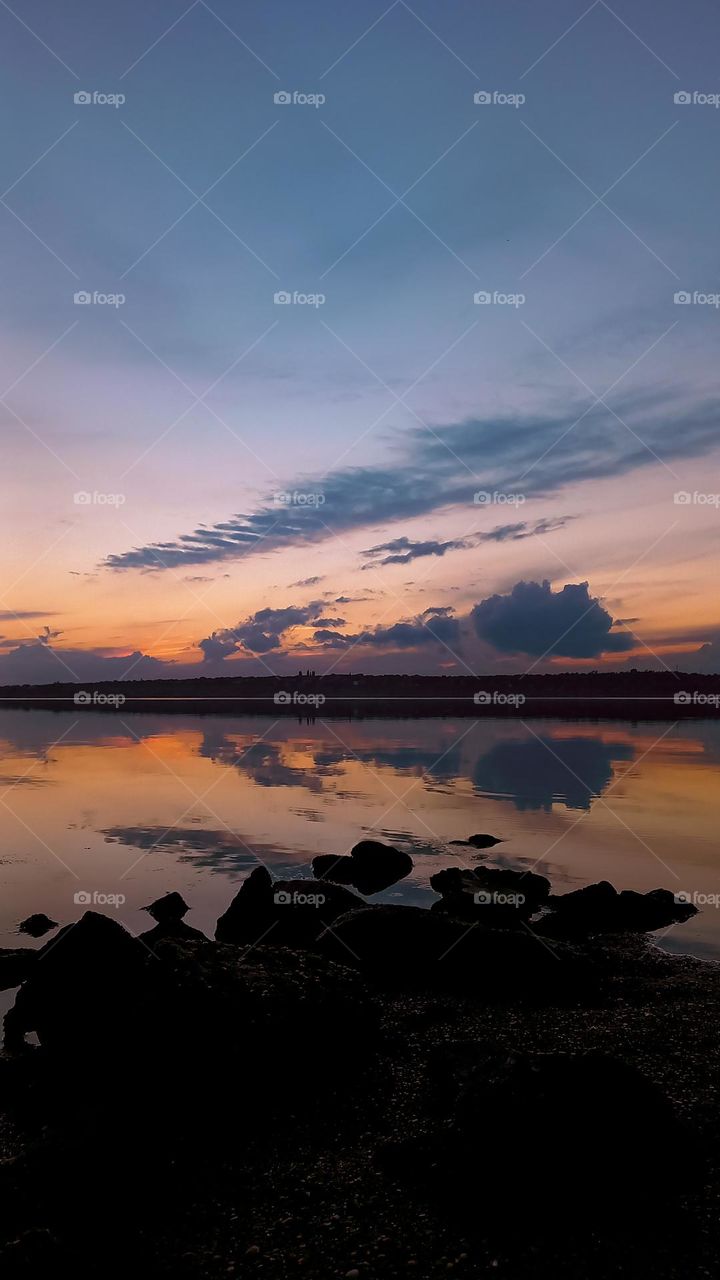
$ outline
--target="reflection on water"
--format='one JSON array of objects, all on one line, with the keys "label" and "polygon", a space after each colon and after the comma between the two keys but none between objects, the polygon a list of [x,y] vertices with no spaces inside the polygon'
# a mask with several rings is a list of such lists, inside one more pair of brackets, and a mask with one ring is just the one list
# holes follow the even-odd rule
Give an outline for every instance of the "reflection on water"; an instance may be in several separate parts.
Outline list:
[{"label": "reflection on water", "polygon": [[[11,710],[0,712],[0,946],[27,944],[13,933],[19,920],[37,910],[66,923],[85,909],[76,894],[122,895],[117,917],[136,933],[148,925],[141,907],[167,889],[179,889],[193,906],[191,923],[209,932],[242,878],[261,861],[276,874],[310,874],[310,861],[317,853],[344,853],[368,833],[406,848],[415,858],[415,874],[377,900],[430,903],[429,876],[446,865],[469,864],[479,855],[448,843],[483,830],[507,841],[486,858],[494,865],[542,869],[560,892],[603,877],[622,887],[719,894],[720,874],[716,853],[720,808],[720,724],[713,721],[645,724],[453,719],[301,722],[255,718]],[[720,959],[720,910],[708,906],[697,919],[673,929],[662,944]]]}]

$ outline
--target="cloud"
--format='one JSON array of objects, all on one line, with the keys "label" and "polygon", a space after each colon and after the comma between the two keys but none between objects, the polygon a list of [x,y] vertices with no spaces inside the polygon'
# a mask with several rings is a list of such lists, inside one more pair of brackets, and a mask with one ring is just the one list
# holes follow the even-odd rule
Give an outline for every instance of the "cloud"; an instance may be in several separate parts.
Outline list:
[{"label": "cloud", "polygon": [[37,637],[38,643],[44,646],[48,646],[56,639],[62,635],[62,631],[58,630],[52,630],[47,624],[42,630],[41,634]]},{"label": "cloud", "polygon": [[43,610],[0,610],[0,622],[45,618],[56,616],[54,612]]},{"label": "cloud", "polygon": [[206,662],[220,661],[243,650],[252,654],[261,654],[278,651],[282,648],[285,635],[290,629],[310,623],[325,623],[333,625],[343,625],[343,619],[323,619],[324,602],[313,601],[303,606],[288,606],[281,608],[264,608],[249,616],[235,627],[216,631],[198,643]]},{"label": "cloud", "polygon": [[398,622],[386,627],[379,626],[354,634],[342,633],[332,629],[321,629],[314,632],[313,641],[322,648],[341,651],[353,647],[367,647],[373,649],[404,650],[422,648],[432,645],[458,643],[460,638],[460,620],[452,616],[452,610],[446,607],[438,607],[427,610],[416,618]]},{"label": "cloud", "polygon": [[554,593],[548,580],[541,582],[517,582],[509,594],[492,596],[478,603],[471,612],[471,619],[478,637],[492,645],[501,652],[514,654],[519,653],[537,657],[552,656],[583,658],[595,657],[605,653],[621,653],[635,647],[636,642],[632,636],[624,632],[612,632],[613,619],[597,598],[590,596],[587,582],[567,585]]},{"label": "cloud", "polygon": [[[371,559],[371,563],[362,566],[363,570],[373,569],[376,565],[406,564],[416,559],[431,556],[443,557],[448,551],[471,549],[485,543],[502,543],[508,541],[517,541],[537,535],[548,534],[563,528],[573,517],[543,518],[531,523],[525,521],[495,526],[492,530],[442,542],[437,540],[413,541],[405,535],[362,551],[361,556]],[[383,552],[391,553],[378,559]]]},{"label": "cloud", "polygon": [[535,536],[540,536],[554,532],[563,528],[575,517],[566,516],[551,518],[543,518],[532,523],[520,522],[496,526],[490,530],[476,535],[473,545],[481,545],[485,543],[503,543],[509,541],[518,541]]},{"label": "cloud", "polygon": [[76,683],[105,680],[140,679],[155,679],[173,676],[177,671],[172,663],[166,663],[137,651],[121,656],[110,656],[96,650],[83,650],[53,647],[49,639],[40,639],[18,646],[0,657],[0,686],[31,684]]},{"label": "cloud", "polygon": [[[372,569],[378,563],[382,565],[405,564],[415,559],[430,556],[443,557],[447,551],[467,549],[473,545],[472,541],[460,539],[443,542],[434,540],[422,541],[413,541],[405,535],[388,542],[362,551],[361,555],[368,558],[375,558],[372,563],[362,566],[363,570]],[[390,553],[378,561],[377,557],[384,552]]]},{"label": "cloud", "polygon": [[[664,459],[701,456],[717,446],[718,405],[715,399],[688,405],[666,389],[656,393],[618,397],[614,416],[598,404],[588,412],[586,403],[578,401],[556,412],[467,420],[428,431],[420,427],[397,434],[395,458],[386,465],[340,468],[317,480],[300,477],[287,488],[322,493],[322,506],[277,507],[269,501],[250,514],[237,514],[212,526],[202,525],[172,541],[145,545],[106,556],[105,566],[118,571],[133,569],[161,571],[172,567],[211,564],[286,547],[311,545],[341,531],[398,522],[453,506],[472,509],[474,493],[481,490],[545,497],[567,485],[625,474]],[[583,414],[582,432],[573,430]]]},{"label": "cloud", "polygon": [[304,588],[313,587],[319,584],[325,580],[325,575],[317,575],[301,580],[299,580],[290,584],[290,588]]}]

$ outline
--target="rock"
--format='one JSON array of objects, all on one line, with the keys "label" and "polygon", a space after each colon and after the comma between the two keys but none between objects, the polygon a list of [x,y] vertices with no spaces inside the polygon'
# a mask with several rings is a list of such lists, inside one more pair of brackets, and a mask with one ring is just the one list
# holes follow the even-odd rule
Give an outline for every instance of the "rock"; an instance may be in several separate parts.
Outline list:
[{"label": "rock", "polygon": [[20,1048],[28,1031],[36,1031],[42,1045],[61,1049],[71,1044],[74,1051],[93,1042],[115,1042],[124,1017],[137,1017],[147,983],[147,965],[152,962],[145,947],[117,922],[89,910],[77,923],[66,926],[54,938],[35,953],[36,961],[5,1020],[5,1042],[8,1048]]},{"label": "rock", "polygon": [[468,869],[453,867],[437,872],[430,880],[431,887],[443,897],[443,903],[434,904],[433,909],[490,924],[517,923],[517,917],[529,918],[544,904],[550,893],[550,883],[545,877],[529,872],[479,867]]},{"label": "rock", "polygon": [[463,1065],[464,1079],[449,1122],[420,1140],[414,1139],[384,1148],[381,1159],[387,1169],[418,1184],[430,1195],[463,1212],[482,1203],[484,1221],[517,1215],[517,1205],[523,1205],[524,1226],[532,1216],[541,1224],[554,1217],[559,1203],[572,1215],[602,1221],[608,1209],[632,1212],[643,1199],[653,1208],[687,1180],[686,1171],[693,1157],[693,1137],[682,1127],[664,1093],[634,1067],[614,1057],[598,1054],[549,1054],[488,1059],[486,1046],[477,1044],[478,1072],[467,1072],[467,1053]]},{"label": "rock", "polygon": [[305,946],[312,945],[322,931],[340,915],[366,904],[350,890],[328,881],[310,880],[279,880],[274,883],[266,867],[257,867],[245,881],[228,909],[218,920],[215,935],[217,941],[239,944],[254,944]]},{"label": "rock", "polygon": [[584,989],[586,994],[595,986],[592,972],[578,952],[563,942],[549,947],[529,930],[516,931],[468,927],[464,922],[419,907],[382,905],[368,906],[337,918],[318,940],[318,948],[334,960],[357,967],[381,984],[431,988],[436,987],[469,992],[486,1002],[510,999],[541,1001],[563,1000]]},{"label": "rock", "polygon": [[337,884],[346,885],[352,884],[355,865],[350,855],[329,855],[317,855],[312,861],[312,868],[314,876],[319,880],[327,880]]},{"label": "rock", "polygon": [[171,938],[187,941],[199,940],[204,941],[208,940],[202,932],[189,926],[182,919],[172,919],[158,923],[153,929],[138,935],[138,940],[151,949],[161,940]]},{"label": "rock", "polygon": [[49,931],[58,927],[58,924],[43,913],[36,913],[31,915],[21,922],[18,927],[20,932],[25,933],[34,938],[39,938]]},{"label": "rock", "polygon": [[0,949],[0,990],[6,990],[20,985],[30,974],[37,961],[38,952],[28,948],[20,948],[18,949]]},{"label": "rock", "polygon": [[178,892],[174,891],[166,894],[149,905],[143,908],[160,924],[181,920],[188,913],[189,907]]},{"label": "rock", "polygon": [[499,843],[505,842],[504,838],[497,838],[487,834],[482,833],[470,836],[467,840],[456,840],[449,842],[452,845],[471,846],[477,849],[483,849],[493,847]]},{"label": "rock", "polygon": [[553,895],[546,902],[551,911],[537,924],[537,931],[544,936],[559,937],[582,937],[594,933],[633,931],[647,932],[689,919],[697,913],[697,908],[690,903],[677,901],[671,891],[659,889],[643,894],[628,889],[618,893],[609,882],[603,881],[563,895]]},{"label": "rock", "polygon": [[320,855],[313,860],[313,872],[320,879],[327,879],[336,883],[353,885],[360,893],[371,895],[379,892],[409,875],[413,868],[413,859],[405,852],[372,840],[365,840],[358,843],[348,856]]}]

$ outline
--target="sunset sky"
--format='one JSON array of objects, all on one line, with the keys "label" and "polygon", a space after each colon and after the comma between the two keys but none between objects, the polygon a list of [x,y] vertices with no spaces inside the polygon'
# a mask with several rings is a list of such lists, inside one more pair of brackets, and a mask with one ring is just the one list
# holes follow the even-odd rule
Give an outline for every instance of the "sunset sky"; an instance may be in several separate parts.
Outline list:
[{"label": "sunset sky", "polygon": [[718,8],[714,0],[595,0],[400,0],[126,1],[0,0],[2,135],[1,253],[2,577],[0,584],[0,683],[171,674],[326,670],[484,672],[604,665],[720,671],[720,511],[718,185]]}]

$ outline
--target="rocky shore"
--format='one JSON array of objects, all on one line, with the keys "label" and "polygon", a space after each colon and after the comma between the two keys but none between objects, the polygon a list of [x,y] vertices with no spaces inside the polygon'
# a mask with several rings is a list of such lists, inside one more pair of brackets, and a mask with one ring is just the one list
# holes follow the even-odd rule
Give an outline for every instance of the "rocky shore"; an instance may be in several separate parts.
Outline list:
[{"label": "rocky shore", "polygon": [[649,934],[695,912],[668,893],[619,893],[607,883],[557,897],[544,876],[490,867],[448,868],[431,880],[438,897],[432,909],[370,904],[365,897],[407,874],[406,856],[367,840],[347,857],[316,860],[313,879],[274,881],[262,866],[248,878],[219,920],[212,941],[185,921],[190,908],[176,892],[150,903],[151,928],[135,938],[119,923],[93,911],[61,929],[33,915],[33,929],[53,931],[41,948],[0,952],[2,987],[20,987],[6,1021],[0,1077],[2,1163],[0,1259],[5,1276],[45,1275],[60,1268],[75,1276],[226,1277],[458,1277],[697,1277],[713,1275],[720,1242],[720,966],[661,952]]}]

